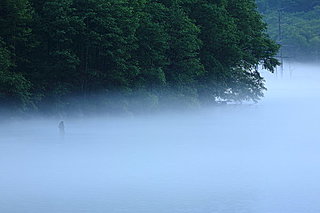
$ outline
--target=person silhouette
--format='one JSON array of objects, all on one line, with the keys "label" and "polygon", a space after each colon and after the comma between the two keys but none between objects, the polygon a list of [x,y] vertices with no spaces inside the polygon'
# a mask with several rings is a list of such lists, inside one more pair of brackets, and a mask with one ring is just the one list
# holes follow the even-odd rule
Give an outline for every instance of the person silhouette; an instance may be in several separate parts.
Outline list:
[{"label": "person silhouette", "polygon": [[64,121],[60,121],[59,125],[58,125],[60,137],[63,139],[65,134],[65,130]]}]

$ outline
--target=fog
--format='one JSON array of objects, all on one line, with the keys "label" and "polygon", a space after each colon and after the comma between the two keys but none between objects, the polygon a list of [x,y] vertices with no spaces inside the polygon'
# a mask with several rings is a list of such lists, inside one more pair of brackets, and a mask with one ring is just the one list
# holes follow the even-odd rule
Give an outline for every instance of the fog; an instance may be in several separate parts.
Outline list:
[{"label": "fog", "polygon": [[233,104],[185,112],[171,112],[125,117],[101,117],[77,119],[64,118],[65,132],[64,139],[59,135],[58,126],[61,119],[38,119],[2,121],[0,125],[0,213],[74,213],[79,212],[102,213],[168,213],[207,213],[211,212],[226,213],[320,213],[320,137],[319,133],[320,121],[320,71],[317,66],[296,64],[285,67],[284,76],[261,72],[266,77],[268,90],[264,98],[258,104]]}]

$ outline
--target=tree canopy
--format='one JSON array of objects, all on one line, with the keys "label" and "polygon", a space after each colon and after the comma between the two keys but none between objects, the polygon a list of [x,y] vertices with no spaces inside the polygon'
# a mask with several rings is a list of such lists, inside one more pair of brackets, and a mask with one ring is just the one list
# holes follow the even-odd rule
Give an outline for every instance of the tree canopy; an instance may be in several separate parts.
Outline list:
[{"label": "tree canopy", "polygon": [[89,108],[96,110],[128,110],[138,102],[146,108],[163,106],[169,103],[196,104],[215,102],[220,99],[230,101],[257,100],[263,96],[264,82],[256,68],[260,64],[272,72],[278,63],[274,57],[279,47],[267,35],[265,26],[253,0],[72,0],[1,0],[0,11],[0,106],[11,105],[22,111],[31,110],[58,112],[70,109],[83,111]]}]

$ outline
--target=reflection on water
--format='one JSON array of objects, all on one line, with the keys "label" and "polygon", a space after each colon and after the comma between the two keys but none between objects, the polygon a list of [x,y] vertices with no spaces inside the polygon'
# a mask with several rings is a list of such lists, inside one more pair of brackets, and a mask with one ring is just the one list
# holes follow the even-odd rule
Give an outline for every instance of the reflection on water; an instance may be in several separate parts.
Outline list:
[{"label": "reflection on water", "polygon": [[205,213],[209,212],[234,213],[250,212],[275,213],[320,213],[320,137],[318,131],[320,124],[320,73],[315,67],[295,65],[292,78],[279,79],[264,72],[269,90],[264,100],[255,105],[240,105],[220,107],[191,113],[164,114],[126,118],[105,118],[81,120],[65,120],[66,135],[62,142],[59,137],[58,120],[38,120],[1,124],[0,139],[0,212],[9,213],[59,213],[82,212],[94,213],[107,212],[141,213],[146,212],[176,212]]}]

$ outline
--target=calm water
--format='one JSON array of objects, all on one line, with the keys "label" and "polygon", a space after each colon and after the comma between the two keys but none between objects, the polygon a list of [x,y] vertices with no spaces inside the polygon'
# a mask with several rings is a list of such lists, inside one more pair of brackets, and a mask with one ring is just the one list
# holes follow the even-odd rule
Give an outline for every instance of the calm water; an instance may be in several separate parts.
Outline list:
[{"label": "calm water", "polygon": [[59,120],[40,120],[4,123],[0,124],[0,213],[106,213],[168,213],[177,212],[208,213],[320,213],[320,70],[315,66],[291,65],[292,78],[288,73],[282,78],[266,73],[268,91],[265,98],[259,104],[236,105],[221,107],[194,112],[123,118],[106,118],[79,120],[65,120],[66,134],[64,141],[60,140],[57,127]]}]

